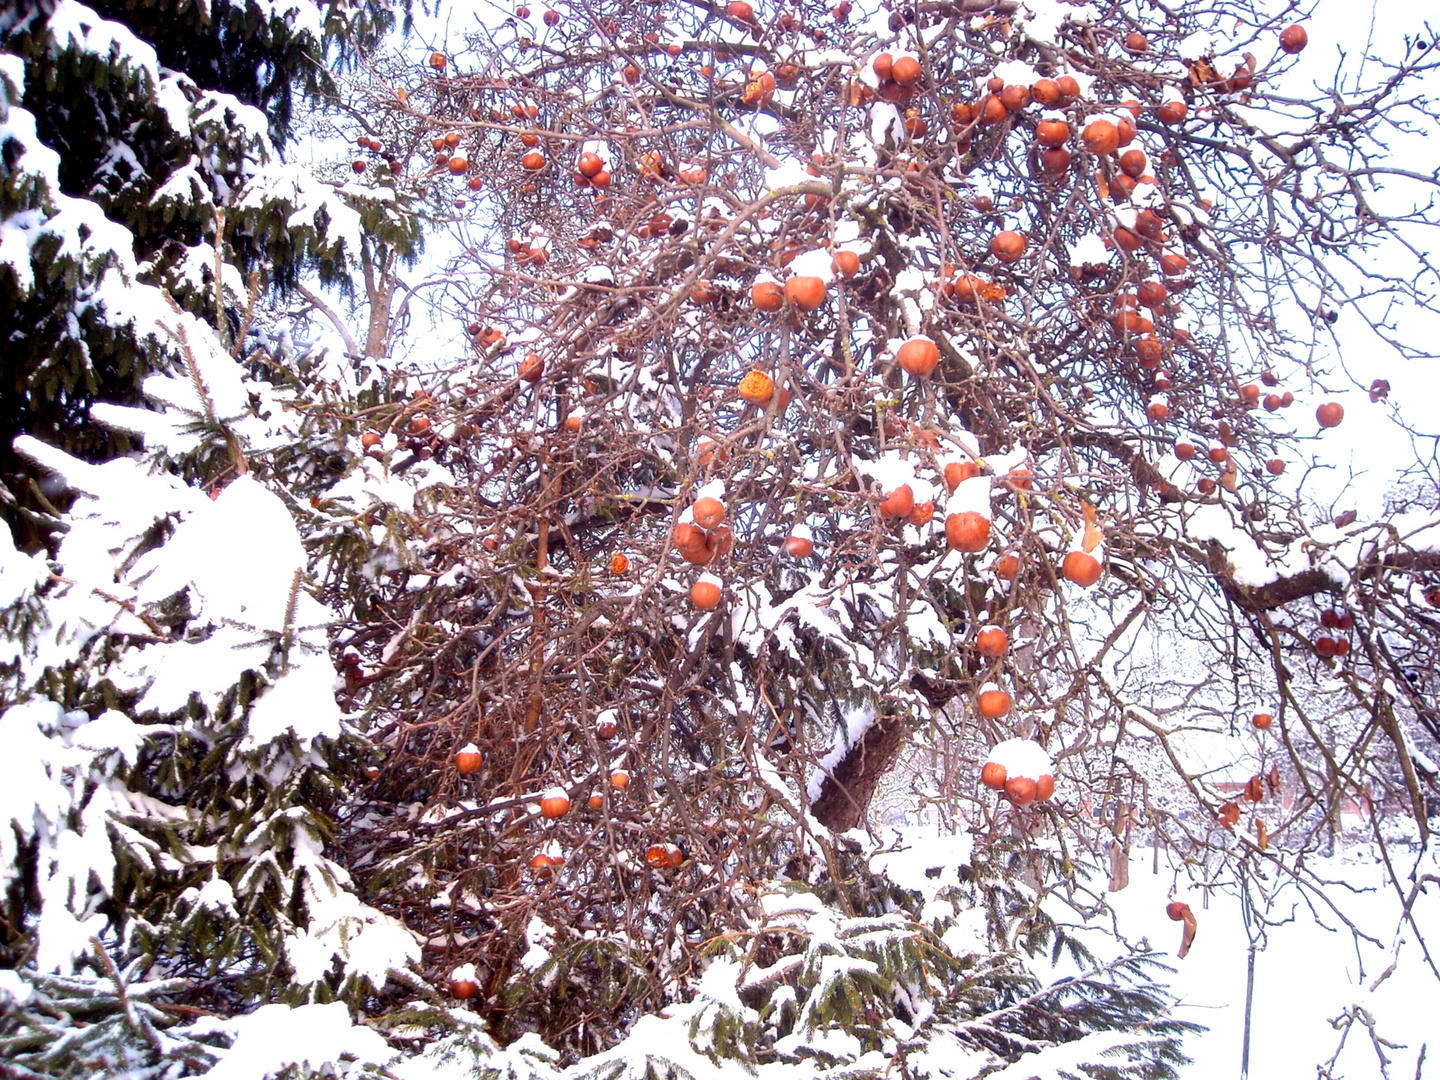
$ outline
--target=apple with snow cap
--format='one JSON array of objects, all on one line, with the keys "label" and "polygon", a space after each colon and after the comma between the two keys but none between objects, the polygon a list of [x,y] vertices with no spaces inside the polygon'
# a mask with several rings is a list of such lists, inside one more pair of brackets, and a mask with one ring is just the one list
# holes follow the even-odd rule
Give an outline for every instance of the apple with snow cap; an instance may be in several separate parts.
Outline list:
[{"label": "apple with snow cap", "polygon": [[456,967],[451,973],[449,987],[451,995],[455,998],[461,1000],[468,1000],[474,997],[479,988],[474,964],[468,963]]},{"label": "apple with snow cap", "polygon": [[785,543],[786,554],[795,559],[801,559],[810,557],[814,550],[813,534],[807,526],[802,524],[793,527]]},{"label": "apple with snow cap", "polygon": [[690,595],[692,603],[697,609],[708,611],[717,608],[720,602],[723,590],[723,581],[714,575],[707,573],[701,575],[692,586]]},{"label": "apple with snow cap", "polygon": [[456,753],[454,761],[457,771],[465,776],[479,772],[483,764],[483,754],[475,743],[471,742],[466,744]]},{"label": "apple with snow cap", "polygon": [[1014,805],[1025,805],[1032,802],[1043,802],[1052,797],[1055,789],[1054,766],[1050,757],[1040,745],[1033,740],[1016,738],[1003,741],[991,749],[982,771],[982,783],[993,790],[1001,790]]},{"label": "apple with snow cap", "polygon": [[991,530],[990,497],[993,477],[978,475],[961,481],[956,487],[947,504],[946,537],[950,547],[963,553],[978,553],[988,547]]}]

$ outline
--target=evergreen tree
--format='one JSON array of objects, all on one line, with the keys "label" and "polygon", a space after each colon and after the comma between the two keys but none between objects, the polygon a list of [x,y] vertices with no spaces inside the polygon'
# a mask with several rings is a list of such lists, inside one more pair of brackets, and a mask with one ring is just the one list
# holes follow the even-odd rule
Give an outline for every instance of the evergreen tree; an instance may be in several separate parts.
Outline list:
[{"label": "evergreen tree", "polygon": [[5,901],[3,957],[24,979],[5,988],[19,1006],[0,1031],[7,1059],[53,1075],[86,1075],[127,1065],[165,1071],[194,1057],[193,1041],[152,1032],[195,1010],[230,1016],[269,1002],[361,1002],[419,956],[408,930],[359,901],[346,870],[326,853],[348,783],[363,781],[364,750],[337,704],[331,606],[363,604],[370,574],[408,554],[402,521],[418,490],[452,478],[434,462],[418,462],[401,476],[386,475],[342,418],[384,402],[386,381],[359,377],[342,355],[323,348],[302,356],[260,349],[249,358],[265,377],[251,376],[201,319],[177,309],[164,325],[184,353],[184,365],[145,378],[148,408],[96,403],[94,419],[143,439],[146,452],[93,464],[25,435],[16,448],[75,503],[54,525],[61,538],[53,559],[9,549],[0,565],[10,636],[0,725],[16,754],[16,784],[7,787],[0,836],[0,885]]},{"label": "evergreen tree", "polygon": [[336,703],[330,604],[363,605],[370,574],[407,543],[402,525],[381,525],[394,498],[411,510],[415,489],[448,477],[423,463],[402,477],[382,476],[346,417],[394,398],[389,362],[327,345],[295,349],[292,319],[270,301],[302,276],[345,289],[377,256],[390,265],[415,253],[419,236],[400,169],[354,170],[348,160],[321,176],[282,157],[297,100],[315,101],[331,84],[327,64],[392,24],[385,4],[323,14],[310,4],[111,4],[99,9],[60,0],[9,7],[0,19],[0,311],[7,336],[0,467],[17,533],[0,543],[7,651],[0,661],[0,726],[13,740],[21,782],[5,789],[0,842],[5,1017],[0,1037],[7,1068],[47,1075],[170,1075],[207,1061],[206,1040],[161,1033],[186,1016],[249,1012],[265,1002],[358,1002],[405,966],[415,947],[408,933],[358,900],[343,867],[326,856],[334,812],[363,753]]},{"label": "evergreen tree", "polygon": [[[391,4],[360,4],[352,15],[304,2],[114,2],[90,6],[71,0],[24,0],[0,13],[0,223],[5,240],[0,265],[0,326],[5,327],[6,366],[0,386],[0,476],[12,525],[45,503],[11,443],[25,431],[97,462],[134,444],[129,436],[90,422],[87,408],[94,400],[138,404],[143,377],[179,356],[160,326],[167,312],[153,287],[166,289],[187,311],[225,313],[217,331],[227,343],[242,329],[248,304],[247,274],[257,270],[269,289],[293,284],[303,272],[346,287],[370,237],[412,253],[419,239],[411,223],[370,191],[325,181],[283,160],[298,97],[313,102],[332,85],[328,65],[394,24]],[[39,523],[31,519],[21,539],[29,549],[43,536]],[[213,280],[221,265],[231,267],[222,283]]]}]

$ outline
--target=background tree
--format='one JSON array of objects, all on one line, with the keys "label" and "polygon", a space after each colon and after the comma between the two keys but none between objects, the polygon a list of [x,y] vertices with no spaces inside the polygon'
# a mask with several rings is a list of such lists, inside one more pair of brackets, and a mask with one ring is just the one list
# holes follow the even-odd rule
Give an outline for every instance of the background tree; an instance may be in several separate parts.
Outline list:
[{"label": "background tree", "polygon": [[[1405,171],[1386,155],[1391,134],[1434,122],[1434,105],[1414,86],[1435,67],[1427,48],[1310,94],[1283,81],[1305,34],[1260,7],[1225,1],[1172,12],[1141,6],[921,5],[871,17],[851,5],[564,4],[521,11],[492,33],[375,85],[372,98],[411,139],[432,138],[437,182],[453,176],[463,248],[448,297],[472,350],[428,379],[436,423],[456,431],[456,498],[423,525],[437,541],[412,574],[383,590],[383,621],[357,630],[377,738],[388,754],[347,841],[371,896],[426,937],[425,970],[461,986],[503,1038],[528,1030],[581,1055],[639,1014],[684,996],[704,943],[774,974],[751,889],[757,879],[815,891],[849,914],[886,910],[849,892],[873,880],[841,842],[911,747],[943,747],[945,773],[918,792],[976,830],[975,903],[1022,885],[1090,913],[1100,902],[1073,873],[1136,822],[1185,852],[1298,876],[1340,799],[1370,784],[1400,794],[1422,837],[1437,718],[1421,684],[1433,661],[1431,513],[1368,523],[1317,518],[1287,475],[1299,441],[1338,421],[1318,352],[1330,320],[1295,324],[1289,302],[1383,324],[1370,293],[1429,312],[1434,270],[1410,229],[1433,227],[1433,176]],[[760,1055],[795,1052],[780,997],[824,1009],[804,980],[777,974],[741,1000],[776,1023]],[[1204,665],[1163,686],[1130,658],[1146,641],[1177,634]],[[1205,735],[1224,743],[1249,784],[1232,791],[1190,753]],[[998,898],[989,948],[1002,956],[1034,927]],[[978,768],[1004,743],[1008,802],[977,788]],[[1369,259],[1382,239],[1399,239],[1415,262],[1376,270]],[[1405,175],[1419,195],[1397,209],[1388,183]]]}]

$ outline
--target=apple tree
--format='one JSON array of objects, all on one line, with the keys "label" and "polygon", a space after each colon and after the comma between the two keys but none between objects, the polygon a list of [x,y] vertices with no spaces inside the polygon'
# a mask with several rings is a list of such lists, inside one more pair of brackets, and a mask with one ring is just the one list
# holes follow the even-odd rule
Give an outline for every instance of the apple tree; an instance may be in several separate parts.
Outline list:
[{"label": "apple tree", "polygon": [[[1174,10],[1133,3],[724,4],[664,1],[526,6],[458,48],[376,66],[367,101],[453,198],[456,249],[443,301],[464,341],[422,365],[427,422],[444,426],[457,489],[424,523],[430,551],[377,588],[382,619],[355,627],[372,735],[385,755],[346,841],[372,898],[426,938],[425,971],[456,988],[505,1039],[532,1030],[575,1056],[598,1051],[638,1015],[690,998],[702,954],[734,964],[758,1060],[794,1060],[823,1022],[845,1029],[850,1065],[888,1043],[875,1018],[894,1017],[922,1044],[912,1009],[891,1003],[920,961],[849,976],[842,1008],[801,946],[768,931],[769,891],[810,893],[849,917],[926,919],[851,832],[885,811],[930,816],[971,836],[952,910],[988,910],[988,932],[949,939],[947,960],[1007,957],[1066,940],[1037,897],[1092,915],[1102,903],[1080,868],[1115,856],[1135,827],[1194,859],[1297,876],[1348,796],[1366,790],[1426,831],[1440,721],[1434,706],[1436,576],[1434,501],[1371,522],[1316,509],[1310,473],[1345,412],[1335,393],[1358,384],[1386,411],[1386,387],[1338,349],[1337,318],[1418,359],[1425,350],[1395,330],[1397,314],[1434,317],[1434,179],[1391,150],[1437,115],[1421,87],[1436,65],[1422,27],[1398,61],[1327,69],[1328,85],[1300,79],[1307,24],[1258,4],[1220,0]],[[1021,1049],[964,1033],[966,1010],[1004,1007],[999,969],[932,995],[923,1011],[967,1045],[1010,1059]],[[1218,746],[1239,784],[1195,756]]]}]

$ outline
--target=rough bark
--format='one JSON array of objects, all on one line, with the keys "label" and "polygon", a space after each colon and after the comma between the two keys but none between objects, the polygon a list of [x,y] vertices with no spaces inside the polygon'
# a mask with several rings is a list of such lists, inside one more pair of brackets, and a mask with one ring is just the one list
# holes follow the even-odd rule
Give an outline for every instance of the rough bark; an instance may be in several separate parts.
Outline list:
[{"label": "rough bark", "polygon": [[878,718],[825,779],[819,796],[812,806],[812,813],[819,822],[833,831],[840,832],[859,827],[880,779],[891,769],[898,759],[904,744],[906,728],[903,718],[892,714]]},{"label": "rough bark", "polygon": [[368,358],[384,358],[388,353],[391,330],[391,308],[394,297],[396,282],[392,267],[393,258],[387,254],[379,267],[375,267],[367,255],[363,261],[364,279],[370,310],[364,356]]}]

